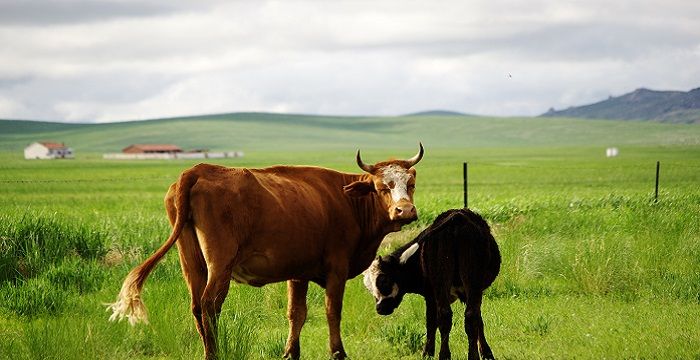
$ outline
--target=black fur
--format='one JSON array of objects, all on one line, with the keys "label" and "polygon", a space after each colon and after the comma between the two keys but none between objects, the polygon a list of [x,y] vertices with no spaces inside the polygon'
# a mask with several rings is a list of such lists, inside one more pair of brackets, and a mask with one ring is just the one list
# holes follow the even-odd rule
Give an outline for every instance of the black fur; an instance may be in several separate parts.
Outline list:
[{"label": "black fur", "polygon": [[[414,293],[424,296],[426,303],[426,324],[427,332],[424,356],[434,356],[436,331],[439,327],[442,341],[438,359],[449,359],[451,356],[449,348],[449,335],[452,324],[452,311],[450,305],[458,298],[466,304],[465,315],[465,328],[469,343],[469,360],[479,359],[479,351],[484,359],[492,359],[493,355],[484,335],[482,318],[480,309],[484,290],[492,284],[499,272],[501,260],[499,249],[485,220],[479,215],[466,208],[449,210],[439,215],[431,225],[423,231],[413,240],[386,257],[378,257],[378,266],[380,271],[375,285],[383,295],[391,293],[394,283],[399,287],[398,295],[393,298],[385,298],[377,304],[377,313],[384,315],[391,314],[400,303],[405,293]],[[400,256],[414,244],[419,246],[416,252],[402,264]]]}]

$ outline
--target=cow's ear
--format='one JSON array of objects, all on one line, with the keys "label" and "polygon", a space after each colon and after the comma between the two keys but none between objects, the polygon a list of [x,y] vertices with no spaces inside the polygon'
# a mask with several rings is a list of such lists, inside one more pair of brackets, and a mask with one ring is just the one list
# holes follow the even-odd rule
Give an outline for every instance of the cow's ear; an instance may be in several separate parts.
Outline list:
[{"label": "cow's ear", "polygon": [[344,192],[350,196],[355,197],[359,197],[367,195],[375,191],[374,184],[370,179],[365,181],[356,181],[347,185],[343,187]]}]

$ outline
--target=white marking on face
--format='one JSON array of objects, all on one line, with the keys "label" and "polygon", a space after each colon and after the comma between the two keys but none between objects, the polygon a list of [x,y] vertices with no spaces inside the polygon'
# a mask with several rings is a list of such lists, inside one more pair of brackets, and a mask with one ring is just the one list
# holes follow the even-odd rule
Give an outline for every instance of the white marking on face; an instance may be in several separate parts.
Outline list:
[{"label": "white marking on face", "polygon": [[409,200],[408,189],[408,182],[411,177],[410,173],[402,167],[397,165],[390,165],[385,167],[383,173],[383,182],[388,187],[393,182],[394,186],[391,190],[392,199],[395,203],[403,199]]},{"label": "white marking on face", "polygon": [[376,280],[380,272],[378,264],[378,260],[374,260],[368,269],[364,271],[363,276],[364,274],[364,282],[363,280],[365,286],[376,299],[381,295],[379,291],[376,286]]},{"label": "white marking on face", "polygon": [[374,260],[368,269],[363,272],[364,277],[363,281],[365,286],[372,294],[375,298],[378,303],[385,299],[389,298],[393,298],[397,296],[399,291],[398,285],[394,283],[393,285],[391,294],[387,295],[383,295],[379,290],[376,285],[377,278],[381,273],[378,260]]}]

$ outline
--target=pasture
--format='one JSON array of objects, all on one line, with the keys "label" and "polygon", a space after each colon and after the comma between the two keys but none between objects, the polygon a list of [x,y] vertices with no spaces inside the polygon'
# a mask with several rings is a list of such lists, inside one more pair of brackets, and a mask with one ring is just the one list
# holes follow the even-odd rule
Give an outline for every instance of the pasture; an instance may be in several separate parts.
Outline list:
[{"label": "pasture", "polygon": [[[670,133],[660,145],[658,133],[646,141],[641,130],[638,137],[630,136],[619,157],[607,159],[595,136],[565,144],[534,141],[505,145],[457,146],[454,138],[439,143],[441,134],[428,133],[425,159],[419,164],[415,202],[421,220],[388,237],[380,252],[386,252],[413,237],[441,211],[462,206],[462,161],[469,161],[469,205],[489,221],[504,257],[500,275],[484,297],[483,313],[487,337],[497,359],[635,359],[700,359],[700,151],[698,131],[685,132],[667,125],[659,133]],[[0,152],[0,359],[200,359],[203,350],[189,310],[189,295],[182,279],[175,249],[170,252],[145,284],[144,297],[151,323],[133,328],[124,323],[110,323],[103,304],[114,301],[125,274],[167,239],[169,227],[161,201],[167,188],[192,161],[104,161],[95,153],[86,153],[71,161],[23,161],[17,153]],[[351,359],[420,359],[424,328],[423,300],[409,294],[393,316],[381,317],[375,313],[373,300],[359,277],[349,281],[344,300],[342,330],[345,347]],[[287,332],[285,284],[275,284],[258,289],[234,283],[224,306],[220,330],[222,359],[268,359],[281,357]],[[216,161],[229,166],[259,167],[277,163],[318,165],[358,173],[354,160],[355,146],[329,140],[314,150],[305,146],[283,145],[281,150],[248,151],[245,158]],[[302,359],[327,359],[327,332],[321,288],[309,286],[309,316],[301,335]],[[362,158],[371,163],[391,156],[412,155],[414,142],[404,140],[401,145],[369,146],[365,138]],[[455,320],[451,341],[454,359],[466,359],[466,341],[462,321],[463,305],[454,304]],[[653,202],[655,161],[661,161],[660,201]],[[602,126],[635,126],[616,122]],[[29,135],[10,134],[13,140]]]}]

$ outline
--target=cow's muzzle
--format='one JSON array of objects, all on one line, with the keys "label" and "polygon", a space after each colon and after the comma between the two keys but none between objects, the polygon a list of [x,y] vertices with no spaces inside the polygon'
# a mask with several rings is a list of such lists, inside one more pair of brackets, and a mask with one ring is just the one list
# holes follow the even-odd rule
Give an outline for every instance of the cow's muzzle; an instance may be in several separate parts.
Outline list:
[{"label": "cow's muzzle", "polygon": [[384,315],[382,316],[391,315],[398,306],[398,302],[395,300],[397,299],[389,298],[385,298],[376,303],[376,310],[379,315]]},{"label": "cow's muzzle", "polygon": [[414,205],[408,202],[404,202],[393,206],[390,212],[390,219],[393,221],[397,221],[406,224],[417,220],[417,211]]}]

